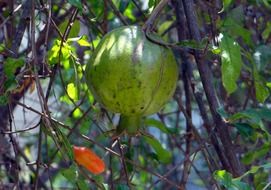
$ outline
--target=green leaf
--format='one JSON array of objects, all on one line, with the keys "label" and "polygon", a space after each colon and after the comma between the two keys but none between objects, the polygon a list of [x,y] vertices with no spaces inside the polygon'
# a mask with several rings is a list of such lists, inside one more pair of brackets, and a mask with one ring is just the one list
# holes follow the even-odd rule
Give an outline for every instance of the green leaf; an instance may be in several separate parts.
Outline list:
[{"label": "green leaf", "polygon": [[127,8],[130,3],[130,1],[126,0],[122,0],[123,1],[120,1],[119,6],[119,10],[121,13],[125,13],[124,12]]},{"label": "green leaf", "polygon": [[73,112],[72,114],[74,118],[78,118],[82,116],[83,114],[81,110],[79,109],[81,108],[76,108]]},{"label": "green leaf", "polygon": [[61,153],[64,158],[68,158],[67,157],[71,160],[73,160],[74,156],[73,154],[73,150],[71,145],[69,141],[67,136],[60,130],[60,126],[58,126],[58,123],[52,122],[50,126],[46,126],[43,121],[42,123],[41,121],[41,126],[44,133],[47,135],[51,137],[57,147],[58,148],[59,148]]},{"label": "green leaf", "polygon": [[256,173],[261,169],[269,170],[271,167],[271,163],[266,163],[268,164],[264,164],[259,166],[253,166],[249,169],[251,170],[249,170],[239,177],[234,179],[239,180],[245,177],[250,174],[254,174]]},{"label": "green leaf", "polygon": [[171,133],[170,132],[170,130],[160,121],[153,119],[146,119],[145,118],[144,123],[147,127],[149,126],[157,128],[161,131],[167,134]]},{"label": "green leaf", "polygon": [[262,36],[264,40],[267,40],[269,37],[271,33],[271,22],[267,22],[266,26],[263,32],[262,31]]},{"label": "green leaf", "polygon": [[112,1],[116,7],[120,7],[119,6],[121,2],[121,0],[112,0]]},{"label": "green leaf", "polygon": [[84,179],[78,179],[77,182],[78,188],[81,190],[89,190],[89,186],[88,185]]},{"label": "green leaf", "polygon": [[254,178],[255,190],[263,190],[264,186],[268,183],[268,172],[267,172],[262,171],[257,173],[252,177]]},{"label": "green leaf", "polygon": [[129,190],[130,188],[126,185],[122,184],[118,184],[116,187],[116,190]]},{"label": "green leaf", "polygon": [[[271,119],[271,110],[265,107],[261,108],[258,108],[250,109],[240,112],[237,113],[233,115],[228,118],[229,122],[233,123],[238,120],[241,119],[246,120],[248,125],[249,125],[254,129],[260,130],[260,131],[264,132],[265,136],[266,137],[270,139],[271,139],[271,136],[263,121],[266,120],[266,121],[270,121]],[[255,136],[256,133],[254,133],[250,136]]]},{"label": "green leaf", "polygon": [[[66,135],[61,132],[59,128],[59,126],[55,125],[54,126],[54,127],[56,139],[57,140],[59,144],[61,149],[62,149],[61,153],[64,154],[67,154],[70,160],[73,160],[74,156],[73,154],[73,150],[71,145]],[[64,156],[66,155],[62,155]]]},{"label": "green leaf", "polygon": [[223,0],[223,10],[226,11],[231,4],[232,2],[232,0]]},{"label": "green leaf", "polygon": [[[68,38],[78,37],[78,36],[80,29],[80,22],[77,20],[75,20],[71,28],[70,32],[68,36]],[[66,20],[65,21],[61,23],[59,27],[60,31],[62,34],[63,36],[64,34],[64,33],[67,27],[68,27],[69,22],[70,21]]]},{"label": "green leaf", "polygon": [[216,55],[221,54],[221,49],[220,49],[217,47],[212,47],[211,50],[212,53]]},{"label": "green leaf", "polygon": [[160,35],[162,35],[170,26],[173,22],[174,21],[166,21],[164,22],[160,25],[159,25],[157,33]]},{"label": "green leaf", "polygon": [[82,11],[83,7],[81,0],[68,0],[69,3],[74,6],[78,8],[80,10],[78,11]]},{"label": "green leaf", "polygon": [[257,114],[260,118],[265,120],[267,121],[271,121],[271,111],[270,109],[266,107],[262,107],[262,108],[249,109],[248,111],[254,114]]},{"label": "green leaf", "polygon": [[257,70],[260,71],[264,71],[269,64],[271,64],[271,46],[269,45],[261,45],[256,48],[254,53],[253,54],[253,58],[255,62]]},{"label": "green leaf", "polygon": [[70,98],[76,101],[78,100],[78,91],[74,83],[69,83],[67,86],[67,92]]},{"label": "green leaf", "polygon": [[80,190],[88,190],[89,188],[88,184],[85,181],[85,180],[78,175],[78,170],[77,166],[73,164],[69,168],[65,169],[61,169],[61,173],[70,183],[75,184],[77,185]]},{"label": "green leaf", "polygon": [[269,90],[268,87],[264,84],[266,84],[263,80],[262,78],[256,70],[256,68],[254,68],[254,73],[253,71],[254,79],[254,85],[256,93],[256,98],[259,102],[263,103],[268,97],[270,93],[269,94]]},{"label": "green leaf", "polygon": [[55,40],[52,47],[48,52],[48,60],[51,66],[52,65],[56,64],[58,63],[60,48],[60,42],[59,40]]},{"label": "green leaf", "polygon": [[241,53],[239,44],[230,37],[225,34],[223,34],[220,44],[219,43],[221,51],[222,67],[222,79],[223,85],[229,94],[233,93],[237,88],[237,84],[236,83],[239,78],[242,64]]},{"label": "green leaf", "polygon": [[151,11],[158,5],[161,0],[149,0],[148,3],[148,7],[149,11]]},{"label": "green leaf", "polygon": [[71,48],[72,50],[71,46],[66,43],[63,43],[63,45],[61,49],[62,56],[61,61],[68,60],[70,58],[71,54]]},{"label": "green leaf", "polygon": [[268,153],[269,153],[269,152],[271,148],[271,144],[267,143],[265,143],[262,147],[258,148],[255,150],[249,152],[245,154],[243,158],[241,160],[244,164],[248,165],[254,162],[254,161],[263,157]]},{"label": "green leaf", "polygon": [[80,46],[84,46],[89,47],[92,45],[88,42],[88,39],[86,35],[82,35],[82,36],[71,38],[68,39],[67,42],[77,42]]},{"label": "green leaf", "polygon": [[124,14],[124,16],[128,17],[132,22],[136,21],[136,17],[134,16],[133,11],[134,6],[133,3],[129,3],[128,7],[126,8],[123,14]]},{"label": "green leaf", "polygon": [[244,7],[241,5],[233,9],[229,12],[228,13],[226,18],[222,20],[221,25],[222,26],[221,30],[224,32],[229,34],[230,36],[235,37],[236,40],[239,36],[242,37],[246,44],[250,46],[252,48],[254,43],[253,43],[250,30],[246,29],[244,24],[245,19],[244,15],[245,15],[244,11]]},{"label": "green leaf", "polygon": [[242,136],[245,137],[251,137],[253,135],[254,129],[247,123],[235,123],[234,125]]},{"label": "green leaf", "polygon": [[235,36],[236,38],[240,36],[241,37],[242,37],[246,44],[250,46],[251,47],[253,47],[253,43],[251,39],[251,31],[250,31],[245,28],[239,23],[235,22],[237,21],[230,18],[229,18],[225,20],[223,24],[223,30],[224,30],[231,36]]},{"label": "green leaf", "polygon": [[[6,77],[3,87],[5,93],[6,92],[11,91],[17,88],[18,85],[15,74],[16,70],[24,65],[24,60],[22,59],[16,59],[8,57],[5,61],[3,66],[4,66],[3,70]],[[2,99],[3,103],[5,102],[5,98],[3,95]]]},{"label": "green leaf", "polygon": [[4,51],[5,49],[5,45],[6,44],[2,43],[0,45],[0,53]]},{"label": "green leaf", "polygon": [[214,175],[215,180],[216,180],[221,184],[225,186],[227,188],[231,187],[232,185],[232,175],[225,170],[218,170],[216,171],[215,171],[213,175]]},{"label": "green leaf", "polygon": [[237,113],[233,115],[228,118],[230,122],[233,122],[240,119],[250,119],[252,122],[257,123],[261,123],[259,122],[263,119],[267,121],[271,121],[271,110],[265,107],[261,107],[263,108],[253,108],[242,111]]},{"label": "green leaf", "polygon": [[228,172],[224,170],[216,170],[213,175],[215,179],[216,180],[228,190],[251,190],[250,186],[248,184],[241,181],[240,182],[241,178],[232,178],[232,175]]},{"label": "green leaf", "polygon": [[269,94],[270,94],[268,89],[264,83],[262,82],[255,82],[255,84],[256,98],[259,102],[264,103],[267,98],[268,98]]},{"label": "green leaf", "polygon": [[249,184],[242,182],[238,180],[235,180],[234,178],[233,183],[234,188],[236,188],[238,190],[251,190],[251,188]]},{"label": "green leaf", "polygon": [[91,45],[88,41],[87,37],[88,36],[84,35],[77,41],[80,46],[90,47]]},{"label": "green leaf", "polygon": [[162,147],[162,146],[158,140],[152,137],[148,136],[144,136],[143,139],[153,148],[156,153],[158,157],[159,161],[165,164],[170,163],[172,158],[172,153],[169,151],[168,151]]},{"label": "green leaf", "polygon": [[262,2],[265,6],[266,8],[271,9],[271,4],[270,0],[262,0]]},{"label": "green leaf", "polygon": [[78,177],[76,171],[76,167],[72,165],[73,166],[68,167],[70,168],[65,169],[61,169],[60,173],[61,171],[61,173],[69,182],[74,183],[75,183],[75,181],[77,178]]},{"label": "green leaf", "polygon": [[8,97],[5,93],[4,95],[0,95],[0,106],[2,106],[7,105],[8,101]]},{"label": "green leaf", "polygon": [[245,9],[243,5],[242,4],[238,6],[233,9],[231,9],[231,11],[227,14],[227,18],[233,19],[235,22],[243,26],[244,24],[245,17],[244,10]]},{"label": "green leaf", "polygon": [[13,77],[14,77],[15,72],[17,69],[18,68],[23,66],[24,64],[24,60],[22,59],[16,59],[8,57],[5,61],[4,63],[4,67],[3,69],[5,74],[8,78]]}]

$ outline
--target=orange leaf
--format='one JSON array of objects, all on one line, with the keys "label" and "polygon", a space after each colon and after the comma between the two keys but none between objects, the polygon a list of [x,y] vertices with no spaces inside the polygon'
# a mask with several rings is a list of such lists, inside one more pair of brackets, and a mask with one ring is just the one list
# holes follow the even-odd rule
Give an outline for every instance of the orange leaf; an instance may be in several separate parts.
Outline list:
[{"label": "orange leaf", "polygon": [[94,174],[98,174],[102,173],[105,169],[105,165],[104,161],[100,158],[91,150],[85,147],[83,147],[73,146],[74,157],[76,162],[80,165],[84,167],[92,173]]}]

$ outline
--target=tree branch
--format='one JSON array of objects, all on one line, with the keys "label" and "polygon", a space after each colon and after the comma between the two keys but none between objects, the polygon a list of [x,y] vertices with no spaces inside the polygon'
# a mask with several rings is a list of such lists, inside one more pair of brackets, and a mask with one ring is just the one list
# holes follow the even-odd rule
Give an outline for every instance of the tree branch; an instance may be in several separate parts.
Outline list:
[{"label": "tree branch", "polygon": [[[202,56],[201,51],[195,50],[194,54],[195,58],[197,64],[201,79],[206,95],[208,101],[212,116],[216,126],[217,131],[220,137],[221,141],[223,145],[234,176],[239,176],[242,172],[241,164],[236,155],[233,144],[232,144],[230,136],[227,129],[227,125],[222,119],[217,110],[219,106],[216,94],[215,89],[212,83],[212,75],[210,71],[209,67],[204,60]],[[198,24],[194,9],[194,0],[183,0],[184,9],[187,20],[189,30],[192,38],[198,42],[200,42],[201,38]]]}]

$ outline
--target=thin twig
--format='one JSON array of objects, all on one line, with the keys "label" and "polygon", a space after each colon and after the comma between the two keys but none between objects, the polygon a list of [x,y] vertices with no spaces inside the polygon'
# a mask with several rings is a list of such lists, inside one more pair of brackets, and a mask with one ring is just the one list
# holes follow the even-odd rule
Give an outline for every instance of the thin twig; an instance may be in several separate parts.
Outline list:
[{"label": "thin twig", "polygon": [[32,130],[36,128],[40,125],[40,122],[38,122],[38,123],[31,127],[29,127],[25,129],[13,131],[4,131],[1,133],[6,134],[12,134],[26,132]]},{"label": "thin twig", "polygon": [[161,0],[159,3],[152,12],[150,16],[142,28],[145,33],[149,33],[153,28],[155,21],[158,17],[163,9],[167,4],[170,0]]},{"label": "thin twig", "polygon": [[[129,163],[134,165],[134,166],[151,174],[159,178],[163,181],[175,187],[180,188],[178,185],[165,177],[157,173],[152,171],[152,169],[149,169],[141,166],[133,161],[126,158],[124,158],[125,161]],[[84,139],[96,145],[106,151],[107,151],[113,155],[120,157],[121,157],[121,155],[111,149],[100,144],[95,140],[94,140],[87,136],[82,134],[79,132],[75,130],[74,133]],[[26,108],[44,117],[47,117],[48,119],[48,116],[36,110],[29,106],[23,104],[19,102],[16,102],[17,104]],[[51,117],[50,119],[54,122],[58,124],[60,126],[66,129],[71,130],[71,128],[64,124]]]},{"label": "thin twig", "polygon": [[186,120],[191,127],[192,130],[195,137],[198,142],[198,143],[202,150],[202,152],[206,160],[208,166],[211,172],[213,172],[215,171],[214,168],[218,168],[218,165],[213,158],[209,152],[207,146],[206,148],[206,144],[202,141],[201,137],[193,123],[182,104],[180,97],[177,96],[176,99],[177,102],[179,107],[183,114],[186,119]]},{"label": "thin twig", "polygon": [[132,189],[132,187],[130,181],[128,172],[126,164],[124,159],[125,157],[124,155],[122,146],[119,140],[120,139],[117,139],[118,145],[118,146],[120,153],[121,157],[120,158],[123,168],[125,175],[127,186],[130,188],[128,189]]},{"label": "thin twig", "polygon": [[112,0],[105,0],[108,2],[112,9],[114,13],[120,20],[124,25],[129,25],[127,21],[126,22],[125,18],[117,8],[114,4]]},{"label": "thin twig", "polygon": [[38,141],[38,149],[36,163],[35,179],[34,185],[34,189],[37,190],[38,190],[39,186],[38,188],[39,176],[40,164],[41,158],[41,154],[42,138],[42,129],[40,126],[39,130]]}]

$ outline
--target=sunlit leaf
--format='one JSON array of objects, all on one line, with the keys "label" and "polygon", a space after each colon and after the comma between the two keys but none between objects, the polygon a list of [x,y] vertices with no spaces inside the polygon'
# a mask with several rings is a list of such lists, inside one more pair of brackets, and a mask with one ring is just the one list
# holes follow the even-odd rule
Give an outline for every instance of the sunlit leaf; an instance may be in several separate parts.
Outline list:
[{"label": "sunlit leaf", "polygon": [[89,43],[86,35],[84,35],[77,41],[80,46],[84,46],[89,47],[92,45]]},{"label": "sunlit leaf", "polygon": [[67,86],[67,92],[70,98],[76,101],[77,99],[78,101],[78,91],[74,83],[69,83]]},{"label": "sunlit leaf", "polygon": [[82,111],[78,108],[76,108],[73,112],[73,114],[72,114],[74,118],[78,118],[82,116],[83,115]]},{"label": "sunlit leaf", "polygon": [[62,60],[68,60],[70,58],[71,54],[71,48],[67,43],[63,43],[63,45],[61,49],[62,56]]},{"label": "sunlit leaf", "polygon": [[218,47],[214,47],[211,49],[212,53],[217,55],[221,53],[221,49],[218,48]]},{"label": "sunlit leaf", "polygon": [[129,3],[128,7],[126,8],[123,14],[125,14],[123,15],[127,17],[132,21],[136,21],[136,18],[133,13],[133,6],[134,8],[133,3]]},{"label": "sunlit leaf", "polygon": [[98,45],[101,39],[100,38],[96,38],[96,39],[92,41],[94,47],[95,49]]},{"label": "sunlit leaf", "polygon": [[[80,29],[80,22],[77,20],[75,20],[73,24],[69,33],[68,38],[78,37],[78,36]],[[61,23],[59,27],[60,31],[62,34],[63,36],[64,34],[64,33],[69,23],[68,24],[68,20],[65,20],[65,21]]]},{"label": "sunlit leaf", "polygon": [[219,182],[225,186],[227,188],[232,186],[232,175],[225,170],[218,170],[214,172],[214,178]]},{"label": "sunlit leaf", "polygon": [[242,64],[241,53],[239,44],[230,37],[225,34],[223,34],[220,44],[222,65],[221,69],[222,71],[222,79],[223,85],[229,94],[233,93],[237,88],[237,84],[236,83],[239,78]]}]

